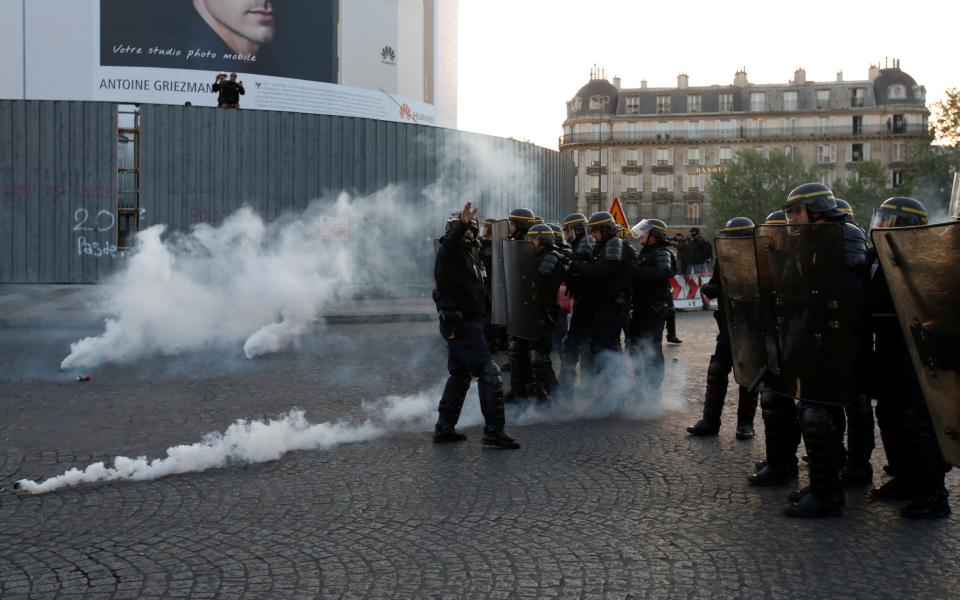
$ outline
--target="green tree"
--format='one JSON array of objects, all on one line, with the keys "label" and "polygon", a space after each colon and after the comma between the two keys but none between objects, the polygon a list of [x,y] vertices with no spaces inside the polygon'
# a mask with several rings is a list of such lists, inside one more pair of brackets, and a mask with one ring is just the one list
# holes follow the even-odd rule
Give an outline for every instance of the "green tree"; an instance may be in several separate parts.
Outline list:
[{"label": "green tree", "polygon": [[789,192],[796,186],[817,179],[800,160],[789,156],[778,150],[771,151],[768,157],[752,149],[745,149],[737,153],[737,158],[724,171],[712,174],[710,187],[711,203],[711,231],[716,232],[732,217],[745,216],[761,224],[770,212],[781,209]]},{"label": "green tree", "polygon": [[960,146],[933,145],[923,142],[918,142],[908,148],[907,161],[903,170],[904,184],[896,189],[896,195],[908,195],[922,202],[931,214],[945,213],[949,203],[954,174],[960,166]]},{"label": "green tree", "polygon": [[904,195],[904,190],[888,188],[888,173],[879,161],[872,160],[857,163],[853,169],[853,174],[844,180],[836,183],[833,187],[835,195],[847,201],[853,209],[856,221],[865,227],[869,224],[874,210],[886,199],[893,196]]},{"label": "green tree", "polygon": [[960,146],[960,91],[956,88],[948,88],[946,92],[946,99],[932,104],[933,114],[930,124],[930,128],[935,144],[949,147],[954,149]]}]

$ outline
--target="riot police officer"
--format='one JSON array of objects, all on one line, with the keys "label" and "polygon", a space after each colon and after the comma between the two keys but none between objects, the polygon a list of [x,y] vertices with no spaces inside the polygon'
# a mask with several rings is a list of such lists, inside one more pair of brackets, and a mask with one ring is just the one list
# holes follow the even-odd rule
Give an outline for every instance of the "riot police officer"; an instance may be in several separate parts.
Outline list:
[{"label": "riot police officer", "polygon": [[[898,320],[888,284],[874,248],[867,253],[871,276],[868,283],[869,321],[875,342],[870,364],[873,371],[870,378],[872,384],[871,395],[877,400],[876,415],[882,441],[893,478],[872,492],[873,498],[895,500],[911,500],[900,512],[905,518],[943,518],[951,513],[943,477],[949,468],[938,445],[928,409]],[[897,197],[885,200],[876,212],[871,228],[927,225],[928,217],[923,204],[911,198]]]},{"label": "riot police officer", "polygon": [[[713,313],[719,329],[714,353],[711,357],[707,371],[707,382],[702,419],[686,430],[693,436],[715,436],[719,433],[722,411],[726,395],[729,375],[733,368],[733,356],[722,302],[719,302],[719,308]],[[753,422],[757,405],[757,394],[740,385],[737,415],[736,440],[748,440],[754,437]],[[748,217],[736,217],[728,221],[719,233],[726,237],[752,237],[755,225]],[[719,260],[710,281],[702,287],[702,292],[707,298],[720,300],[723,293]]]},{"label": "riot police officer", "polygon": [[[798,404],[800,426],[809,461],[810,483],[809,489],[786,507],[784,512],[787,516],[804,517],[840,516],[844,502],[840,484],[841,458],[838,442],[838,424],[843,420],[843,408],[821,403],[814,399],[801,399]],[[829,187],[820,183],[808,183],[795,188],[788,197],[784,209],[789,224],[824,223],[842,223],[846,271],[846,295],[848,315],[855,342],[859,343],[862,325],[858,320],[863,311],[867,243],[864,233],[859,227],[844,221],[848,215],[838,209],[834,195]],[[855,377],[851,372],[837,372],[837,379]]]},{"label": "riot police officer", "polygon": [[460,213],[454,213],[448,221],[435,262],[435,284],[434,298],[440,318],[440,331],[447,343],[449,375],[438,408],[439,417],[435,428],[434,441],[440,443],[465,441],[466,436],[455,429],[472,377],[477,377],[480,403],[485,422],[483,443],[494,448],[517,449],[520,445],[505,433],[505,420],[501,373],[496,363],[492,360],[483,336],[484,316],[486,312],[486,275],[482,263],[475,254],[479,224],[476,218],[477,210],[468,202]]},{"label": "riot police officer", "polygon": [[[567,292],[574,301],[567,331],[561,346],[560,357],[561,361],[559,377],[560,389],[564,392],[572,392],[578,365],[584,366],[588,357],[586,350],[595,314],[596,303],[594,295],[584,276],[568,271],[565,278]],[[566,238],[571,246],[571,260],[587,261],[592,260],[593,239],[587,230],[587,217],[580,213],[572,213],[565,218],[562,224]]]},{"label": "riot police officer", "polygon": [[668,247],[668,229],[665,222],[655,219],[644,219],[631,230],[641,249],[631,265],[631,275],[633,284],[632,311],[628,332],[628,343],[638,382],[651,385],[654,390],[659,390],[664,376],[664,358],[662,348],[663,331],[672,303],[672,295],[669,280],[673,273],[673,259]]},{"label": "riot police officer", "polygon": [[558,383],[550,357],[552,351],[554,330],[560,311],[556,301],[557,294],[564,274],[566,258],[555,249],[555,234],[547,224],[534,224],[527,233],[527,238],[533,242],[537,255],[537,286],[540,309],[540,328],[542,333],[540,339],[530,343],[531,350],[532,382],[534,394],[538,400],[545,400],[555,392]]},{"label": "riot police officer", "polygon": [[583,276],[585,285],[590,287],[595,303],[595,313],[590,331],[590,351],[594,362],[593,368],[596,373],[607,366],[596,359],[603,353],[621,352],[621,332],[628,320],[632,291],[632,284],[630,272],[633,256],[623,239],[617,236],[617,226],[610,212],[597,212],[590,216],[587,226],[594,243],[590,261],[575,257],[569,268],[570,272]]},{"label": "riot police officer", "polygon": [[[794,400],[765,388],[759,395],[759,401],[764,428],[765,460],[759,464],[756,472],[749,477],[750,484],[759,487],[787,485],[798,477],[798,469],[797,452],[801,439],[800,425]],[[787,218],[784,210],[778,210],[771,213],[766,217],[764,225],[787,225]]]},{"label": "riot police officer", "polygon": [[[510,379],[510,390],[506,396],[506,402],[514,402],[531,394],[530,384],[531,380],[530,349],[528,341],[514,337],[510,337],[508,343],[508,351],[509,365]],[[532,210],[525,208],[511,210],[508,218],[509,228],[509,240],[524,240],[527,232],[538,219]]]},{"label": "riot police officer", "polygon": [[562,227],[558,224],[554,223],[549,223],[548,225],[554,233],[554,246],[557,251],[570,257],[571,255],[571,248],[565,239],[564,236]]}]

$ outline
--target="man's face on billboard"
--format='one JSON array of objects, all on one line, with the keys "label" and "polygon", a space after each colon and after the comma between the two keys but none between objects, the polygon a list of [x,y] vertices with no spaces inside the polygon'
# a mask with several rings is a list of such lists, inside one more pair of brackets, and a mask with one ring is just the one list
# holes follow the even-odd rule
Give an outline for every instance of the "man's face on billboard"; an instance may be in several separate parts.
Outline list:
[{"label": "man's face on billboard", "polygon": [[231,47],[236,48],[229,38],[239,37],[248,44],[263,45],[272,41],[276,32],[276,18],[272,0],[194,0],[195,5],[202,16],[205,11],[209,15],[208,24],[212,18],[211,26]]}]

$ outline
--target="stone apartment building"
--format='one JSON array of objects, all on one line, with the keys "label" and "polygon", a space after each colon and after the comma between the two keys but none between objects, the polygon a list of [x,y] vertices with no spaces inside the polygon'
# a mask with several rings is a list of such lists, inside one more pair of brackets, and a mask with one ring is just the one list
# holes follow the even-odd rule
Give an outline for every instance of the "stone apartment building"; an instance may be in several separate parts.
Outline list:
[{"label": "stone apartment building", "polygon": [[888,67],[870,66],[866,80],[845,81],[841,72],[832,82],[807,81],[804,69],[797,69],[788,84],[750,84],[745,70],[737,71],[732,85],[690,86],[688,74],[678,75],[676,88],[652,88],[642,81],[639,88],[623,88],[617,76],[611,82],[598,70],[568,103],[560,150],[571,156],[577,168],[576,189],[578,210],[587,213],[607,209],[615,196],[620,198],[631,224],[642,218],[660,218],[675,228],[683,229],[706,223],[710,204],[709,175],[732,161],[739,150],[752,147],[765,154],[775,149],[800,158],[808,167],[815,167],[821,181],[830,185],[848,176],[857,162],[878,159],[888,171],[890,186],[898,186],[908,143],[926,137],[928,114],[925,101],[926,90],[900,68],[898,59]]}]

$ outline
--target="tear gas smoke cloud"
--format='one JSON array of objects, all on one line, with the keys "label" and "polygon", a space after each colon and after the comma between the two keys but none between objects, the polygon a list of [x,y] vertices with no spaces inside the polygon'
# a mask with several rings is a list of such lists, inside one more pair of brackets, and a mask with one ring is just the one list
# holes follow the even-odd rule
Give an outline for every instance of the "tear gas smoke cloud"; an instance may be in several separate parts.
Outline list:
[{"label": "tear gas smoke cloud", "polygon": [[502,216],[515,205],[539,206],[537,166],[530,160],[505,161],[495,139],[478,136],[449,141],[440,151],[442,158],[437,180],[421,191],[392,185],[369,197],[352,197],[344,192],[335,201],[319,199],[299,214],[288,214],[268,224],[250,208],[239,209],[217,226],[202,224],[187,232],[166,235],[164,226],[154,226],[137,235],[135,252],[123,270],[111,281],[111,290],[98,308],[106,318],[104,334],[75,341],[60,368],[92,367],[111,362],[129,362],[155,354],[171,355],[193,350],[241,345],[247,359],[288,348],[332,304],[348,300],[358,284],[429,280],[432,239],[441,234],[446,217],[470,199],[488,216]]},{"label": "tear gas smoke cloud", "polygon": [[[423,392],[410,396],[394,396],[363,403],[364,419],[354,422],[340,421],[309,424],[302,410],[292,410],[280,419],[267,421],[239,420],[222,433],[209,433],[200,442],[168,448],[165,457],[156,459],[116,457],[111,467],[100,461],[81,470],[74,468],[62,474],[39,482],[26,479],[17,482],[17,488],[31,494],[43,494],[78,485],[124,480],[143,481],[178,474],[203,471],[236,463],[259,463],[277,460],[289,451],[325,449],[344,444],[373,440],[397,431],[430,431],[436,418],[436,405],[444,387],[442,382]],[[602,374],[603,385],[586,379],[580,387],[599,391],[595,398],[560,399],[547,404],[522,404],[508,407],[508,422],[525,425],[618,415],[639,419],[652,419],[669,410],[678,410],[684,408],[685,373],[678,365],[668,365],[663,394],[645,393],[642,371],[639,379],[632,375],[625,357],[613,356]],[[459,426],[467,427],[483,423],[475,388],[468,394]]]}]

